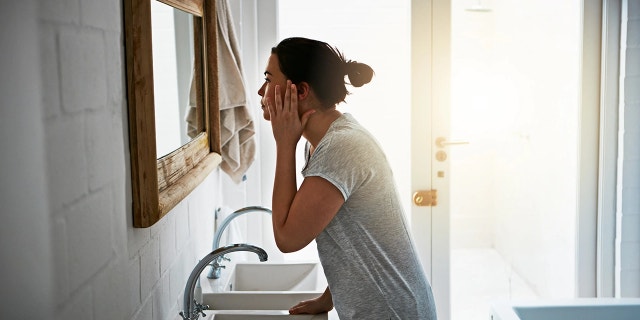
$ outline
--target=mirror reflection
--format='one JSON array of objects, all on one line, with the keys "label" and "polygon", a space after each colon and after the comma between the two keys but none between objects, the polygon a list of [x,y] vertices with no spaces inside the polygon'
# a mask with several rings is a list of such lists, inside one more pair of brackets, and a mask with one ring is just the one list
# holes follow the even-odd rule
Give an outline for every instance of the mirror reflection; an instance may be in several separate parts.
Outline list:
[{"label": "mirror reflection", "polygon": [[190,14],[157,1],[151,1],[153,70],[157,154],[159,158],[179,148],[203,131],[203,108],[196,102],[197,88],[200,84],[195,83],[194,71],[195,55],[198,51],[194,47],[194,19],[200,19]]}]

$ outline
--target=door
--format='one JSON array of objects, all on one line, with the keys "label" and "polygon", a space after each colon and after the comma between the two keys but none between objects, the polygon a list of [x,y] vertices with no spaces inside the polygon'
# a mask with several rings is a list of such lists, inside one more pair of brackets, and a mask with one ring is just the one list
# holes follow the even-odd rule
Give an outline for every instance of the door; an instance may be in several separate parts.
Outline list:
[{"label": "door", "polygon": [[[411,208],[411,222],[414,239],[422,263],[433,290],[439,319],[448,319],[450,314],[449,244],[448,192],[449,188],[448,161],[440,156],[437,160],[434,156],[438,151],[440,155],[447,152],[444,143],[439,148],[435,144],[436,138],[447,139],[449,130],[450,28],[450,0],[432,1],[412,0],[411,7],[412,20],[411,27],[411,62],[412,66],[411,79],[412,114],[411,119],[411,181],[414,202]],[[425,196],[436,201],[425,201]]]}]

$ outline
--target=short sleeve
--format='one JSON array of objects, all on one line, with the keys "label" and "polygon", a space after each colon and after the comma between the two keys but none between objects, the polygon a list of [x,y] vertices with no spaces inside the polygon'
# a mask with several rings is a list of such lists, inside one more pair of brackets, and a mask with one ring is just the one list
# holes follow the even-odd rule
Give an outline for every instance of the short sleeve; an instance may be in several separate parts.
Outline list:
[{"label": "short sleeve", "polygon": [[323,178],[331,183],[338,188],[346,201],[349,197],[363,182],[367,180],[372,173],[371,159],[376,158],[371,153],[376,149],[368,150],[366,143],[355,134],[347,135],[343,133],[336,133],[323,141],[309,158],[306,166],[302,173],[304,177],[315,176]]}]

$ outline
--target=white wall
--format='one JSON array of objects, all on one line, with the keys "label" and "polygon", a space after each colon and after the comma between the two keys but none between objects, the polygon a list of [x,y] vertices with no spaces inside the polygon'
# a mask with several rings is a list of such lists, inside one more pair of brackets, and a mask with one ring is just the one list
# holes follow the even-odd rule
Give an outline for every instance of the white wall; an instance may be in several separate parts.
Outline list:
[{"label": "white wall", "polygon": [[619,177],[617,227],[617,271],[616,296],[627,297],[640,297],[640,135],[640,0],[626,0],[628,7],[623,12],[622,19],[623,31],[626,27],[626,38],[623,32],[621,56],[625,63],[621,71],[621,85],[624,89],[621,98],[621,108],[620,113],[624,115],[621,119],[620,128],[621,145],[619,145]]},{"label": "white wall", "polygon": [[38,61],[39,43],[37,20],[37,5],[35,1],[1,1],[0,6],[0,20],[2,24],[0,31],[0,43],[3,51],[0,65],[3,75],[0,81],[0,154],[0,219],[0,259],[1,263],[0,314],[2,318],[11,319],[25,318],[36,319],[47,319],[53,309],[53,281],[50,225],[45,170],[45,159],[40,86],[40,65]]}]

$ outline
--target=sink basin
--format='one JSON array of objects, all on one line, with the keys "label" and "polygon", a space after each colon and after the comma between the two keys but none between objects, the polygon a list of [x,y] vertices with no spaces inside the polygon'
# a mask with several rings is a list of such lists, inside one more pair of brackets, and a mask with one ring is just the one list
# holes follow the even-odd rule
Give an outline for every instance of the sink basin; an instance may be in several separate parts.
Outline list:
[{"label": "sink basin", "polygon": [[296,262],[294,263],[238,263],[229,265],[224,271],[221,279],[211,280],[203,282],[202,300],[204,304],[209,305],[212,310],[279,310],[286,312],[283,314],[271,314],[271,316],[289,316],[287,310],[301,301],[319,297],[326,288],[326,281],[321,267],[318,262]]},{"label": "sink basin", "polygon": [[229,291],[324,291],[326,284],[321,283],[324,278],[319,263],[240,263],[235,265],[225,289]]},{"label": "sink basin", "polygon": [[211,315],[212,316],[206,319],[211,320],[288,320],[286,319],[295,320],[324,320],[328,319],[327,314],[313,315],[290,315],[284,312],[271,312],[253,311],[255,312],[239,313],[219,313]]},{"label": "sink basin", "polygon": [[327,319],[327,315],[259,315],[237,314],[218,314],[212,316],[211,320],[266,320],[276,320],[280,319],[283,320],[287,319],[296,320],[320,320]]},{"label": "sink basin", "polygon": [[318,297],[321,293],[319,292],[279,292],[275,291],[253,292],[238,292],[202,293],[203,304],[208,305],[213,310],[287,310],[295,305],[300,301],[307,300]]}]

